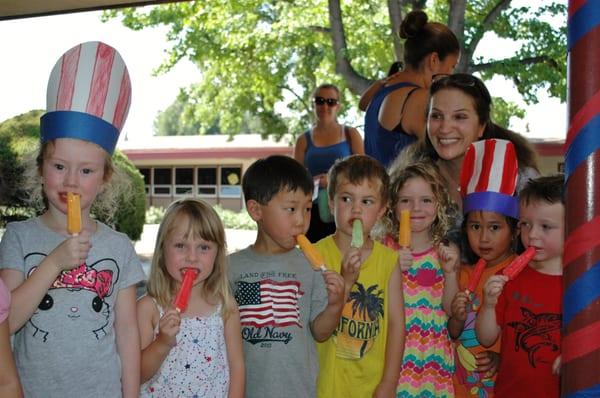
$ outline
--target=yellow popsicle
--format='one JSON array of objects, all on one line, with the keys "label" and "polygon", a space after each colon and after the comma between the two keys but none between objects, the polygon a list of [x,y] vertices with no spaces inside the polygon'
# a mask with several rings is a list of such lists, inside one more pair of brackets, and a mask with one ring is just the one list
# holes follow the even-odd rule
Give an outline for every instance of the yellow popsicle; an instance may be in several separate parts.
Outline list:
[{"label": "yellow popsicle", "polygon": [[71,192],[67,192],[67,230],[69,234],[73,235],[78,234],[81,230],[82,226],[81,219],[80,196]]},{"label": "yellow popsicle", "polygon": [[400,211],[399,230],[399,240],[398,242],[400,247],[406,248],[410,247],[411,239],[410,213],[410,210],[406,209]]},{"label": "yellow popsicle", "polygon": [[321,255],[312,244],[306,237],[305,235],[301,234],[296,236],[296,240],[300,248],[311,265],[315,270],[326,271],[325,263],[323,258]]}]

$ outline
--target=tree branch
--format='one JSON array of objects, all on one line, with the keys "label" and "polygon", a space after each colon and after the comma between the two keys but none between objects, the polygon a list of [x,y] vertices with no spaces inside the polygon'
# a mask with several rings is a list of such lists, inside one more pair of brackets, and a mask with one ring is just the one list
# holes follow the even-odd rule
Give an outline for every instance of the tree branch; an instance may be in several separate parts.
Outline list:
[{"label": "tree branch", "polygon": [[298,94],[292,89],[288,86],[286,85],[279,85],[278,88],[289,91],[292,95],[296,97],[296,98],[304,107],[307,114],[310,114],[312,110],[309,104],[308,104],[304,101],[303,97]]},{"label": "tree branch", "polygon": [[348,88],[355,94],[360,95],[369,85],[369,80],[358,74],[353,68],[349,60],[347,52],[347,47],[342,18],[342,14],[339,0],[329,0],[328,3],[330,23],[331,35],[333,46],[335,61],[335,67],[336,73],[342,75],[348,84]]},{"label": "tree branch", "polygon": [[388,0],[388,9],[392,34],[394,50],[396,60],[403,60],[403,47],[402,43],[398,34],[400,25],[403,18],[401,6],[401,0]]},{"label": "tree branch", "polygon": [[463,46],[464,30],[465,24],[465,20],[466,0],[455,0],[450,2],[450,6],[448,20],[448,27],[453,31],[457,38],[459,43]]},{"label": "tree branch", "polygon": [[486,63],[482,63],[470,66],[469,73],[484,71],[484,70],[489,69],[495,66],[504,64],[508,62],[516,62],[522,65],[530,65],[542,63],[548,64],[551,67],[558,70],[559,69],[559,65],[556,60],[547,56],[543,55],[539,56],[524,58],[519,60],[511,59],[507,59],[494,61]]},{"label": "tree branch", "polygon": [[[500,15],[502,11],[510,6],[511,0],[499,0],[496,4],[485,17],[479,27],[473,35],[469,44],[465,47],[460,61],[459,70],[464,72],[468,70],[472,60],[472,57],[479,43],[483,37],[486,31],[488,31],[492,25]],[[457,2],[461,0],[453,0]]]}]

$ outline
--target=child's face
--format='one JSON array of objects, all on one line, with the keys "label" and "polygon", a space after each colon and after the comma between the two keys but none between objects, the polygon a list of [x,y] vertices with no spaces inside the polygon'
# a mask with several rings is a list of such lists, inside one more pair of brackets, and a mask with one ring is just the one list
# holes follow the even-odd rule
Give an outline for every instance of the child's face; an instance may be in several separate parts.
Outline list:
[{"label": "child's face", "polygon": [[467,214],[466,230],[469,244],[474,253],[481,258],[485,259],[489,266],[495,266],[507,258],[512,252],[511,246],[512,238],[512,234],[511,229],[505,217],[499,213],[486,211],[473,211]]},{"label": "child's face", "polygon": [[330,200],[330,205],[333,209],[335,220],[336,230],[343,234],[350,236],[352,235],[352,224],[355,219],[360,219],[362,223],[364,235],[368,236],[373,226],[376,222],[383,214],[386,208],[381,196],[381,184],[377,181],[372,181],[365,179],[359,184],[350,183],[347,179],[342,177],[337,184],[333,201]]},{"label": "child's face", "polygon": [[79,193],[82,211],[88,211],[102,187],[104,182],[105,151],[98,145],[77,139],[61,138],[55,140],[53,150],[50,150],[43,163],[42,169],[43,187],[44,193],[48,199],[49,206],[57,209],[66,214],[67,210],[67,192]]},{"label": "child's face", "polygon": [[187,223],[180,223],[182,225],[175,228],[164,241],[164,254],[167,271],[171,277],[179,283],[182,281],[184,272],[187,268],[194,268],[200,271],[195,280],[196,285],[205,281],[213,271],[215,259],[218,253],[218,245],[214,242],[205,240],[198,237],[185,236],[187,229]]},{"label": "child's face", "polygon": [[306,233],[309,227],[312,204],[312,194],[306,194],[301,190],[289,191],[285,189],[280,191],[265,205],[257,204],[257,211],[253,217],[258,223],[261,230],[267,239],[273,253],[289,251],[296,246],[295,236]]},{"label": "child's face", "polygon": [[520,232],[523,245],[526,247],[532,246],[536,247],[536,254],[533,260],[537,262],[541,262],[562,257],[564,240],[564,207],[562,203],[556,203],[552,204],[542,201],[534,201],[526,205],[523,203],[520,204]]},{"label": "child's face", "polygon": [[430,184],[421,177],[415,177],[407,179],[398,192],[398,201],[395,209],[394,209],[397,219],[400,219],[400,210],[410,210],[411,228],[411,232],[420,232],[429,231],[430,227],[437,217],[436,200]]}]

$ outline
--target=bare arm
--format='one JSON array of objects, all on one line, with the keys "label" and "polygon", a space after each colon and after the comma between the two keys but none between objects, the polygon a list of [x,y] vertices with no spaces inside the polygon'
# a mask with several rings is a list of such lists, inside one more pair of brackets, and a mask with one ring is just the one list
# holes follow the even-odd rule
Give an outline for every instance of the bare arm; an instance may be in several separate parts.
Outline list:
[{"label": "bare arm", "polygon": [[241,334],[241,329],[239,312],[236,308],[229,316],[225,322],[225,339],[230,376],[228,398],[243,398],[245,393],[245,368]]},{"label": "bare arm", "polygon": [[399,264],[397,264],[388,282],[388,312],[389,316],[388,323],[388,332],[386,342],[384,372],[381,380],[374,393],[374,397],[395,397],[397,381],[403,357],[405,337],[405,328],[404,305],[402,286],[402,272]]},{"label": "bare arm", "polygon": [[24,397],[11,350],[8,321],[6,320],[0,323],[0,397],[10,397],[19,398]]},{"label": "bare arm", "polygon": [[452,301],[458,292],[458,275],[460,259],[460,252],[457,245],[451,242],[450,242],[448,246],[441,244],[439,245],[438,250],[444,275],[444,286],[443,290],[442,303],[444,311],[450,316],[452,315],[451,307]]},{"label": "bare arm", "polygon": [[451,316],[448,321],[448,328],[449,334],[452,339],[458,338],[462,332],[463,332],[467,314],[466,309],[467,304],[469,300],[467,294],[463,291],[459,291],[454,298],[451,305]]},{"label": "bare arm", "polygon": [[361,95],[359,100],[358,107],[361,111],[366,111],[371,101],[377,92],[385,85],[386,78],[377,80],[370,85]]},{"label": "bare arm", "polygon": [[351,150],[352,154],[363,154],[365,153],[363,140],[360,134],[355,128],[350,127],[348,128],[351,141]]},{"label": "bare arm", "polygon": [[[150,296],[145,296],[138,301],[137,308],[137,317],[140,336],[141,356],[141,382],[143,383],[151,379],[158,371],[171,350],[176,344],[176,336],[179,330],[180,320],[179,314],[173,310],[166,311],[161,319],[157,308],[154,302]],[[157,325],[159,325],[159,333],[156,337],[154,332]]]},{"label": "bare arm", "polygon": [[117,348],[121,361],[122,375],[121,373],[123,396],[125,398],[133,398],[139,396],[140,379],[140,337],[137,322],[133,321],[136,319],[136,290],[135,286],[130,286],[119,291],[116,303],[116,310],[115,327]]},{"label": "bare arm", "polygon": [[304,165],[304,158],[306,150],[307,145],[306,138],[304,134],[301,134],[297,139],[294,148],[294,159],[296,160],[303,165]]},{"label": "bare arm", "polygon": [[328,295],[328,304],[324,310],[312,321],[311,326],[312,334],[316,341],[322,342],[328,339],[338,325],[340,320],[342,310],[345,302],[344,285],[344,280],[341,275],[333,271],[326,271],[323,275],[325,282]]},{"label": "bare arm", "polygon": [[475,328],[477,337],[482,346],[487,347],[493,345],[500,335],[501,329],[497,322],[496,313],[495,309],[498,299],[507,280],[507,277],[499,275],[494,275],[487,280],[484,286],[483,303],[477,315]]}]

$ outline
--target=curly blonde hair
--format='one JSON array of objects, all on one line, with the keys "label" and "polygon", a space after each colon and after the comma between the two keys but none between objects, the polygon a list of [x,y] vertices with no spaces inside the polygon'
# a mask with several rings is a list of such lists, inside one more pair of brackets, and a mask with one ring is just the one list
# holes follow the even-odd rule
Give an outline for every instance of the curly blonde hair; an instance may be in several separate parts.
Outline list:
[{"label": "curly blonde hair", "polygon": [[383,235],[391,235],[396,241],[398,237],[399,223],[395,210],[398,203],[398,193],[409,179],[416,178],[421,178],[429,184],[434,195],[436,208],[436,216],[431,226],[431,235],[434,244],[438,244],[446,235],[454,223],[454,219],[458,213],[458,208],[455,203],[451,200],[437,166],[432,161],[421,160],[405,166],[390,169],[390,205],[386,214],[383,219],[381,229]]},{"label": "curly blonde hair", "polygon": [[177,228],[184,226],[186,231],[185,237],[199,238],[216,243],[218,249],[212,273],[208,276],[204,283],[203,297],[210,302],[216,299],[218,303],[222,304],[222,316],[225,320],[230,312],[234,310],[235,302],[231,293],[227,276],[227,251],[225,234],[223,225],[215,210],[204,201],[195,199],[183,199],[174,202],[168,207],[159,228],[147,286],[148,295],[154,297],[160,306],[165,307],[171,305],[176,294],[177,283],[168,273],[165,256],[165,242]]},{"label": "curly blonde hair", "polygon": [[[119,201],[127,201],[132,193],[131,182],[125,172],[114,166],[112,156],[107,152],[103,150],[105,157],[103,181],[104,185],[102,190],[96,197],[89,212],[96,217],[100,217],[105,221],[110,224],[117,210]],[[42,172],[44,161],[54,152],[54,139],[43,143],[37,148],[25,155],[24,160],[25,168],[21,184],[26,195],[23,199],[37,214],[43,213],[48,207],[48,200],[43,191]]]}]

